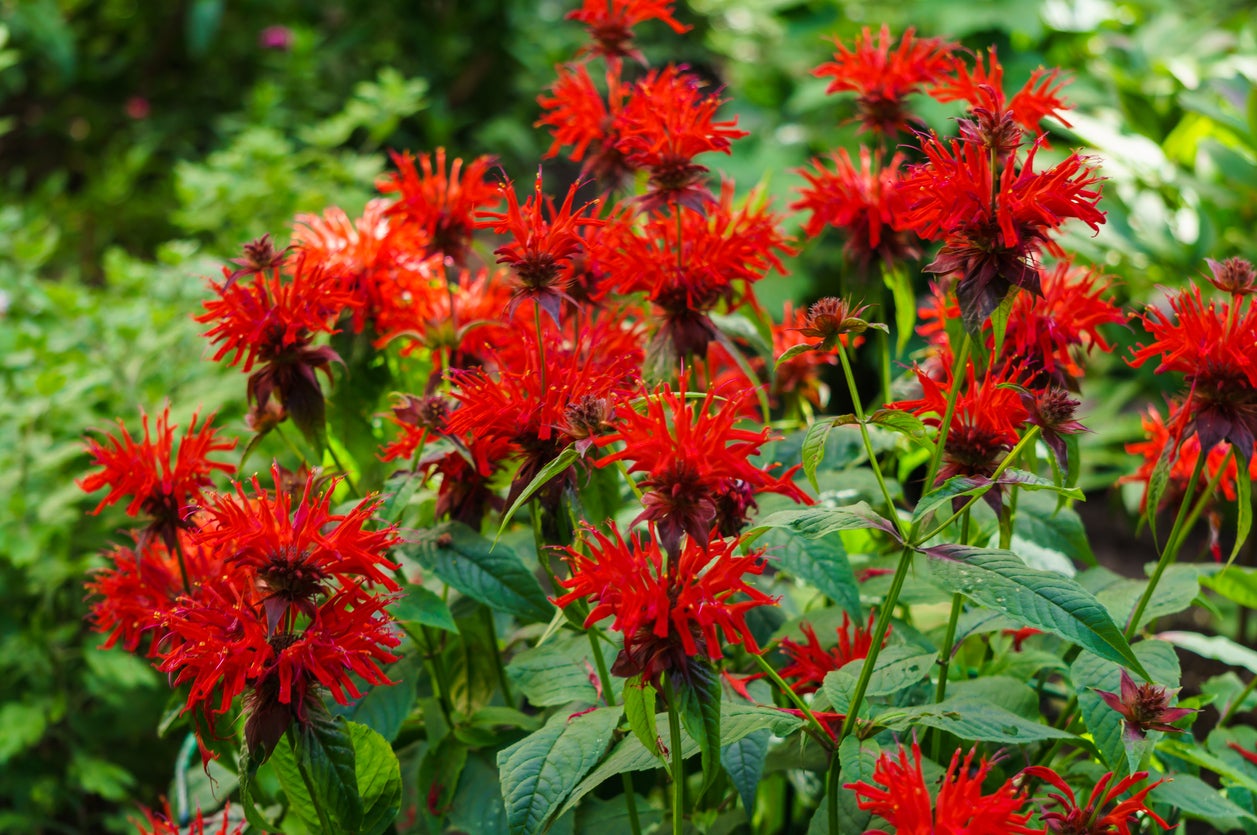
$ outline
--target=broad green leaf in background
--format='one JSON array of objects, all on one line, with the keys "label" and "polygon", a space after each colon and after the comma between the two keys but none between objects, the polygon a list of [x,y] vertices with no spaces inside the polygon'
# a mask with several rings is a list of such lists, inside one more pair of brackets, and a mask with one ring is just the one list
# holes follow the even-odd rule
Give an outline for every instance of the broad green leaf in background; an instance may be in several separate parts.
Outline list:
[{"label": "broad green leaf in background", "polygon": [[598,696],[597,691],[590,679],[589,670],[574,657],[573,645],[553,641],[521,652],[513,657],[507,667],[507,674],[531,704],[537,707],[557,706],[576,702],[594,704]]},{"label": "broad green leaf in background", "polygon": [[874,721],[892,730],[901,731],[923,725],[950,733],[964,740],[985,741],[1007,744],[1023,744],[1051,739],[1075,739],[1074,735],[1041,722],[1032,721],[983,699],[960,697],[946,699],[940,703],[910,708],[890,708],[877,714]]},{"label": "broad green leaf in background", "polygon": [[461,523],[449,522],[424,532],[423,540],[414,542],[417,546],[416,557],[444,582],[460,592],[498,611],[514,615],[526,621],[547,623],[554,611],[536,578],[512,550],[502,543],[495,544]]},{"label": "broad green leaf in background", "polygon": [[844,609],[856,622],[863,618],[859,585],[848,560],[846,550],[839,535],[833,534],[818,538],[806,537],[783,527],[767,530],[760,541],[768,547],[768,559],[780,570],[807,583]]},{"label": "broad green leaf in background", "polygon": [[[898,645],[884,648],[879,654],[865,694],[868,698],[894,694],[926,679],[929,675],[938,657],[937,652],[922,652],[920,646]],[[859,677],[867,659],[857,659],[826,675],[822,685],[833,709],[841,713],[847,711]]]},{"label": "broad green leaf in background", "polygon": [[965,595],[976,602],[1004,613],[1020,623],[1052,633],[1110,660],[1127,666],[1146,677],[1145,671],[1120,630],[1094,596],[1073,580],[1057,574],[1029,568],[1011,552],[949,544],[925,549],[934,581],[948,591]]}]

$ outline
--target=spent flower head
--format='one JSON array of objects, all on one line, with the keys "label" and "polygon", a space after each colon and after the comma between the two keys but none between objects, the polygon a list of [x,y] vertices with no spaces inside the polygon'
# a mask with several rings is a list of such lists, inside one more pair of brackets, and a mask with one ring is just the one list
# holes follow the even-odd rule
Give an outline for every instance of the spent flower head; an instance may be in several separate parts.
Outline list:
[{"label": "spent flower head", "polygon": [[1096,693],[1108,706],[1122,715],[1127,739],[1143,739],[1149,730],[1183,734],[1184,730],[1169,724],[1198,712],[1194,709],[1170,707],[1172,700],[1180,688],[1172,689],[1146,682],[1138,685],[1126,670],[1122,668],[1119,693],[1115,693],[1096,689]]}]

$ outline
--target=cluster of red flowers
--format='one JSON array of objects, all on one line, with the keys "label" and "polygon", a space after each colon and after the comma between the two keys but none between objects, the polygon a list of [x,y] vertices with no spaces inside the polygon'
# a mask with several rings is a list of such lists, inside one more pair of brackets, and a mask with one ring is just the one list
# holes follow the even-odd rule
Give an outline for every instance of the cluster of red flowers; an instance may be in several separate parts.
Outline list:
[{"label": "cluster of red flowers", "polygon": [[[1131,835],[1132,825],[1144,816],[1168,830],[1171,826],[1147,806],[1147,794],[1163,781],[1152,782],[1122,801],[1117,798],[1148,777],[1148,772],[1133,773],[1111,785],[1115,774],[1105,774],[1090,793],[1086,806],[1080,807],[1070,785],[1052,769],[1036,766],[1024,769],[1016,780],[1007,780],[988,794],[982,789],[995,763],[982,757],[975,765],[976,748],[963,755],[960,750],[955,751],[937,790],[926,783],[920,748],[914,739],[910,755],[901,744],[895,754],[883,753],[877,762],[870,780],[846,784],[855,794],[859,808],[870,811],[887,821],[898,835],[935,835],[942,832],[970,835]],[[1034,812],[1028,808],[1030,798],[1021,784],[1029,778],[1046,782],[1058,791],[1049,798],[1057,808],[1041,812],[1042,827],[1028,826]],[[869,835],[885,835],[878,830],[870,830]]]},{"label": "cluster of red flowers", "polygon": [[814,628],[808,623],[801,624],[800,628],[806,639],[806,644],[801,644],[789,638],[783,638],[780,644],[781,651],[790,659],[790,663],[778,671],[783,679],[796,679],[791,685],[792,689],[801,694],[813,692],[819,688],[828,673],[841,668],[850,662],[867,657],[872,645],[874,615],[870,614],[867,622],[863,627],[850,621],[849,616],[844,612],[842,624],[836,628],[837,643],[829,649],[823,648]]},{"label": "cluster of red flowers", "polygon": [[213,491],[209,476],[214,470],[233,471],[233,466],[207,457],[235,446],[221,441],[208,422],[198,428],[194,418],[176,451],[167,407],[157,419],[155,440],[144,417],[145,441],[137,444],[127,431],[88,441],[88,450],[101,469],[79,482],[85,490],[110,489],[98,508],[126,499],[128,515],[152,517],[146,528],[135,533],[136,547],[116,547],[107,556],[110,564],[91,579],[93,627],[107,635],[106,646],[118,644],[134,652],[142,647],[175,686],[188,684],[185,708],[204,721],[198,735],[215,734],[215,719],[231,710],[235,698],[245,693],[249,716],[244,732],[250,750],[265,756],[293,721],[304,721],[318,688],[325,688],[342,704],[362,695],[357,679],[374,684],[389,683],[383,671],[399,641],[383,610],[390,598],[376,590],[397,591],[385,553],[397,540],[392,530],[368,530],[377,501],[367,499],[343,515],[330,511],[332,484],[319,488],[315,474],[296,475],[272,468],[274,489],[264,489],[256,477],[227,494]]}]

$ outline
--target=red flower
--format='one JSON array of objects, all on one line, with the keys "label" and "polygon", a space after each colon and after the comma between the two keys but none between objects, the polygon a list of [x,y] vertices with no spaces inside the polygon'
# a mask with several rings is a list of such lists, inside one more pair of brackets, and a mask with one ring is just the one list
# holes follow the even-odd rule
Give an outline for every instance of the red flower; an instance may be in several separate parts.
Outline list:
[{"label": "red flower", "polygon": [[85,443],[87,452],[102,469],[76,482],[88,493],[107,486],[110,490],[91,513],[98,514],[105,507],[130,496],[125,513],[133,517],[143,513],[151,517],[147,531],[158,536],[172,551],[176,546],[176,531],[186,527],[191,510],[203,500],[205,488],[211,487],[213,471],[234,472],[234,465],[209,459],[212,453],[234,449],[236,441],[221,440],[212,424],[213,415],[198,429],[198,415],[194,414],[175,451],[174,432],[179,427],[169,424],[169,403],[156,418],[155,434],[150,428],[149,416],[140,409],[144,438],[137,442],[119,420],[120,437],[105,434],[102,440],[89,438]]},{"label": "red flower", "polygon": [[834,170],[829,170],[821,158],[813,158],[811,171],[804,169],[797,171],[808,181],[808,187],[801,190],[801,199],[791,205],[791,209],[811,211],[811,216],[804,228],[804,235],[815,237],[827,226],[838,228],[846,234],[845,254],[857,264],[866,267],[876,258],[888,265],[919,257],[920,250],[912,235],[895,228],[892,200],[900,184],[905,157],[897,152],[884,166],[880,154],[875,156],[866,148],[861,148],[858,171],[845,148],[828,155]]},{"label": "red flower", "polygon": [[321,496],[315,496],[316,474],[308,473],[298,501],[284,488],[278,466],[271,468],[276,491],[272,495],[263,490],[256,475],[251,482],[255,496],[246,496],[243,484],[237,484],[236,495],[219,497],[207,510],[208,522],[197,539],[207,547],[229,547],[228,567],[254,578],[266,616],[269,637],[281,627],[281,621],[291,620],[290,608],[313,615],[315,597],[329,593],[329,580],[346,587],[364,583],[381,585],[394,592],[400,587],[388,572],[399,567],[383,555],[398,540],[391,528],[377,531],[364,530],[381,501],[366,498],[346,514],[331,513],[332,483]]},{"label": "red flower", "polygon": [[806,622],[799,625],[807,640],[806,646],[787,638],[782,639],[780,648],[792,661],[779,671],[782,678],[797,678],[791,686],[794,691],[801,694],[817,691],[828,673],[838,669],[855,660],[866,658],[871,648],[874,616],[870,614],[867,624],[863,628],[851,622],[848,615],[844,612],[842,625],[836,629],[838,643],[827,650],[822,647],[812,626]]},{"label": "red flower", "polygon": [[180,825],[173,814],[168,801],[163,799],[161,811],[145,808],[141,808],[145,821],[131,820],[137,826],[136,835],[242,835],[248,823],[243,819],[233,824],[231,819],[230,804],[226,804],[214,820],[206,821],[201,810],[197,809],[194,818],[185,826]]},{"label": "red flower", "polygon": [[1043,812],[1041,816],[1047,832],[1062,835],[1131,835],[1131,824],[1137,814],[1145,814],[1166,830],[1172,827],[1146,805],[1146,796],[1153,788],[1167,781],[1163,779],[1145,786],[1130,797],[1114,805],[1107,814],[1102,815],[1103,809],[1129,789],[1149,776],[1148,772],[1142,771],[1127,776],[1108,788],[1115,775],[1111,772],[1105,774],[1093,788],[1085,807],[1080,807],[1072,790],[1062,778],[1048,767],[1032,766],[1023,770],[1022,774],[1042,780],[1052,785],[1059,793],[1050,794],[1050,798],[1060,807],[1059,811]]},{"label": "red flower", "polygon": [[786,269],[779,256],[796,253],[779,227],[777,216],[753,194],[739,209],[733,206],[733,183],[724,184],[719,202],[706,216],[676,207],[671,210],[680,214],[654,215],[639,227],[631,225],[627,217],[617,218],[606,227],[598,252],[616,290],[624,294],[641,293],[659,309],[660,324],[654,342],[664,356],[704,356],[717,331],[707,314],[721,304],[733,310],[751,297],[749,286],[763,278],[771,268],[785,275]]},{"label": "red flower", "polygon": [[1069,107],[1059,94],[1066,82],[1058,81],[1059,70],[1035,69],[1027,82],[1010,100],[1006,100],[1003,85],[1003,69],[997,60],[995,47],[990,47],[985,64],[981,52],[974,56],[974,70],[970,71],[963,60],[958,57],[951,57],[950,73],[932,90],[931,95],[940,102],[963,100],[969,104],[974,120],[961,120],[961,134],[965,139],[1007,155],[1020,146],[1022,129],[1032,135],[1039,133],[1039,124],[1044,117],[1054,118],[1066,127],[1071,125],[1059,112]]},{"label": "red flower", "polygon": [[737,120],[715,121],[715,114],[722,102],[719,97],[700,93],[702,83],[697,76],[673,65],[655,70],[635,84],[627,101],[617,118],[614,130],[619,136],[616,146],[631,167],[650,170],[650,188],[640,201],[647,212],[676,204],[700,211],[715,201],[703,181],[708,169],[692,160],[700,154],[713,151],[730,153],[731,141],[748,134],[736,128]]},{"label": "red flower", "polygon": [[487,437],[473,435],[464,448],[426,458],[419,465],[427,480],[436,475],[441,475],[435,511],[436,519],[448,518],[463,523],[478,531],[485,514],[490,508],[498,509],[504,504],[492,488],[492,479],[505,465],[511,456],[511,443],[507,438],[493,436]]},{"label": "red flower", "polygon": [[488,156],[478,157],[465,166],[462,158],[454,158],[447,171],[445,148],[437,148],[435,155],[421,154],[418,158],[420,173],[411,154],[390,153],[397,172],[377,182],[380,193],[398,195],[387,214],[398,219],[417,234],[425,256],[438,255],[457,265],[464,265],[475,227],[474,217],[479,211],[499,205],[501,195],[496,185],[485,180],[495,160]]},{"label": "red flower", "polygon": [[544,116],[535,125],[549,127],[554,138],[545,156],[554,157],[564,145],[572,147],[567,156],[574,162],[585,161],[582,173],[591,173],[609,188],[618,185],[632,170],[616,146],[618,135],[616,131],[617,118],[629,93],[628,87],[621,82],[619,63],[613,63],[606,71],[606,97],[597,89],[585,65],[561,65],[556,68],[557,80],[551,88],[550,94],[537,97]]},{"label": "red flower", "polygon": [[1245,760],[1255,766],[1257,766],[1257,752],[1245,750],[1242,746],[1235,742],[1228,742],[1227,746],[1238,753]]},{"label": "red flower", "polygon": [[499,262],[510,266],[518,282],[506,311],[507,319],[512,316],[517,305],[524,299],[532,299],[558,323],[561,299],[567,298],[563,279],[569,276],[566,270],[573,258],[583,250],[585,243],[579,231],[583,227],[600,226],[604,221],[585,213],[599,201],[594,200],[573,211],[573,201],[580,184],[571,185],[561,207],[557,210],[542,193],[542,177],[539,169],[532,194],[520,207],[511,181],[501,185],[508,206],[504,212],[480,212],[478,226],[491,228],[498,234],[510,234],[514,240],[494,250]]},{"label": "red flower", "polygon": [[1032,627],[1022,627],[1015,629],[1006,629],[1001,631],[1001,634],[1011,637],[1012,641],[1012,648],[1014,652],[1018,652],[1022,651],[1024,642],[1035,635],[1043,634],[1042,631]]},{"label": "red flower", "polygon": [[[790,396],[798,397],[819,408],[828,400],[828,388],[821,378],[822,367],[838,364],[837,355],[831,351],[809,350],[778,363],[775,370],[770,394],[777,401]],[[801,332],[811,320],[811,312],[807,309],[794,310],[790,302],[786,302],[781,324],[773,324],[773,357],[780,357],[796,346],[810,343],[806,334]],[[855,336],[856,344],[862,337]]]},{"label": "red flower", "polygon": [[967,324],[974,332],[1014,285],[1041,295],[1039,251],[1060,252],[1049,236],[1070,218],[1080,219],[1097,232],[1105,214],[1096,208],[1101,192],[1095,185],[1101,181],[1089,159],[1076,153],[1046,171],[1034,173],[1034,157],[1041,143],[1036,142],[1020,166],[1008,162],[997,174],[992,168],[991,154],[976,144],[952,140],[946,144],[935,136],[922,143],[928,162],[914,167],[902,182],[898,192],[904,203],[895,218],[900,228],[909,229],[928,240],[943,240],[943,247],[926,271],[957,277],[956,292]]},{"label": "red flower", "polygon": [[[1019,441],[1019,431],[1029,417],[1018,391],[1000,384],[1006,382],[989,373],[979,382],[976,378],[972,363],[968,363],[964,387],[956,400],[952,423],[945,442],[944,464],[938,475],[939,483],[954,475],[990,477],[1004,456]],[[953,381],[936,381],[918,368],[915,372],[923,390],[921,399],[887,404],[887,408],[907,411],[923,416],[924,423],[940,426],[945,412],[949,388]],[[998,501],[999,487],[984,494],[988,499]]]},{"label": "red flower", "polygon": [[1176,733],[1185,731],[1170,724],[1198,711],[1194,709],[1169,707],[1171,700],[1178,691],[1149,683],[1137,684],[1124,668],[1121,672],[1120,693],[1095,690],[1104,703],[1124,716],[1125,736],[1129,739],[1143,739],[1149,730]]},{"label": "red flower", "polygon": [[[1157,511],[1177,504],[1186,491],[1201,450],[1199,436],[1191,436],[1177,445],[1169,427],[1180,423],[1180,406],[1171,403],[1169,421],[1164,420],[1154,407],[1149,407],[1140,420],[1146,440],[1125,445],[1126,452],[1142,457],[1137,473],[1119,478],[1119,483],[1131,482],[1148,484],[1162,456],[1169,455],[1169,482]],[[1227,500],[1236,501],[1236,481],[1239,468],[1234,458],[1226,460],[1231,446],[1223,440],[1208,451],[1205,465],[1195,489],[1201,490],[1214,479],[1225,461],[1226,468],[1219,478],[1218,488]],[[1257,457],[1249,450],[1248,478],[1257,480]],[[1146,492],[1143,501],[1146,508]]]},{"label": "red flower", "polygon": [[1257,439],[1257,346],[1252,337],[1257,325],[1257,306],[1250,300],[1232,296],[1231,303],[1204,303],[1199,288],[1194,286],[1172,296],[1169,301],[1174,318],[1153,307],[1142,317],[1144,326],[1153,336],[1153,342],[1133,352],[1130,364],[1140,366],[1154,358],[1161,358],[1155,372],[1182,372],[1189,389],[1183,406],[1176,414],[1172,433],[1179,441],[1196,434],[1203,449],[1211,449],[1222,440],[1230,441],[1245,458]]},{"label": "red flower", "polygon": [[[680,392],[675,392],[666,384],[644,397],[645,414],[626,408],[619,411],[616,432],[598,439],[599,446],[622,440],[625,448],[597,461],[600,467],[623,459],[633,462],[628,471],[647,474],[640,484],[645,508],[636,521],[650,521],[658,526],[659,540],[669,554],[677,554],[683,532],[701,543],[710,539],[713,529],[726,536],[737,535],[746,517],[731,518],[718,513],[735,491],[745,490],[750,507],[754,504],[749,497],[762,492],[779,493],[804,504],[812,501],[791,479],[797,465],[776,478],[749,461],[769,439],[769,430],[753,431],[734,427],[738,414],[755,393],[743,386],[734,393],[710,388],[697,409],[684,393],[689,379],[682,377]],[[717,405],[717,397],[728,401]]]},{"label": "red flower", "polygon": [[593,43],[581,51],[603,56],[614,62],[623,57],[630,57],[645,64],[644,57],[633,46],[633,27],[642,22],[653,19],[662,21],[678,34],[686,33],[691,27],[680,23],[672,16],[674,4],[672,0],[584,0],[581,8],[568,13],[566,18],[585,23]]},{"label": "red flower", "polygon": [[883,24],[875,44],[870,28],[865,27],[851,50],[835,37],[834,60],[818,67],[812,72],[815,77],[833,79],[825,92],[832,94],[846,91],[857,92],[857,109],[862,128],[886,135],[912,130],[912,118],[907,107],[908,96],[925,90],[938,81],[949,67],[948,58],[957,45],[936,38],[916,39],[913,28],[906,29],[896,48],[892,43],[889,28]]},{"label": "red flower", "polygon": [[444,432],[450,409],[450,403],[441,395],[432,395],[421,398],[408,394],[403,394],[388,416],[389,420],[402,430],[401,435],[394,441],[381,448],[380,457],[383,461],[411,458],[424,447],[428,438]]},{"label": "red flower", "polygon": [[875,765],[871,782],[862,781],[843,785],[856,793],[859,809],[872,812],[888,821],[898,835],[1028,835],[1038,831],[1025,826],[1032,813],[1022,811],[1027,799],[1016,790],[1010,779],[990,795],[982,795],[982,785],[993,764],[984,758],[973,766],[974,749],[962,758],[959,750],[955,751],[934,800],[923,776],[920,747],[914,739],[912,746],[912,764],[901,744],[896,759],[884,752]]},{"label": "red flower", "polygon": [[759,650],[745,620],[746,610],[775,602],[743,580],[745,574],[759,574],[763,571],[762,549],[741,554],[739,539],[689,540],[683,550],[666,559],[655,540],[643,543],[635,533],[627,544],[613,525],[610,537],[588,526],[586,549],[565,548],[573,576],[559,583],[568,591],[553,602],[564,608],[579,599],[587,599],[592,607],[585,621],[586,627],[609,616],[614,618],[611,628],[623,634],[625,645],[611,671],[625,678],[640,675],[657,683],[662,673],[688,677],[692,657],[701,656],[714,660],[722,657],[721,641],[745,646],[751,653]]}]

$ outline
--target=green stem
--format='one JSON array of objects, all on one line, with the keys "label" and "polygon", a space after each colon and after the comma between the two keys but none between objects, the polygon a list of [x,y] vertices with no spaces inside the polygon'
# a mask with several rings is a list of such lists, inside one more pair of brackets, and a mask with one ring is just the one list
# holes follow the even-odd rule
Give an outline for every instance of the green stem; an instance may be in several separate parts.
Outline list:
[{"label": "green stem", "polygon": [[887,512],[894,524],[901,540],[904,534],[903,528],[873,448],[860,399],[846,347],[840,343],[838,353],[855,412],[865,451],[887,507]]},{"label": "green stem", "polygon": [[[937,705],[945,699],[950,665],[958,622],[963,605],[964,596],[955,592],[952,599],[947,627],[939,658],[940,670],[934,701]],[[961,524],[961,544],[968,544],[971,515],[966,509]],[[935,729],[932,733],[932,753],[935,760],[939,759],[943,733]]]},{"label": "green stem", "polygon": [[840,833],[838,813],[838,800],[841,777],[841,764],[838,750],[836,748],[832,753],[826,776],[827,810],[828,829],[829,833]]},{"label": "green stem", "polygon": [[[1031,426],[1027,433],[1000,463],[989,478],[993,482],[1008,469],[1024,449],[1033,444],[1038,438],[1040,430],[1038,426]],[[927,542],[945,529],[954,521],[963,514],[967,513],[974,504],[983,497],[986,489],[969,497],[964,505],[926,535],[917,540],[912,540],[919,544]],[[996,485],[992,484],[987,489],[991,489]]]},{"label": "green stem", "polygon": [[502,690],[505,706],[514,707],[514,702],[509,683],[502,661],[502,654],[497,648],[498,641],[497,630],[492,610],[486,605],[482,604],[480,608],[485,625],[490,637],[494,644],[495,650],[493,654],[495,663],[497,679]]},{"label": "green stem", "polygon": [[[1196,516],[1189,511],[1194,490],[1204,469],[1207,457],[1203,450],[1198,457],[1167,540],[1153,573],[1126,625],[1125,636],[1128,641],[1132,639],[1158,585],[1163,574],[1173,562],[1189,525],[1184,524],[1189,516]],[[1201,499],[1208,498],[1216,481],[1211,481]],[[1218,470],[1218,477],[1224,472],[1229,461],[1229,457]],[[1156,513],[1156,508],[1149,508],[1148,512],[1152,514]]]},{"label": "green stem", "polygon": [[326,445],[326,449],[336,467],[343,477],[351,492],[360,499],[363,495],[359,490],[352,477],[348,469],[340,459],[329,439]]},{"label": "green stem", "polygon": [[853,730],[878,657],[889,628],[892,615],[910,567],[914,551],[911,547],[905,545],[890,586],[874,627],[871,643],[867,657],[864,661],[848,711],[841,728],[837,742],[840,743]]},{"label": "green stem", "polygon": [[296,737],[291,726],[287,734],[298,770],[319,820],[321,832],[325,835],[335,835],[336,830],[332,826],[326,812],[320,803],[309,773],[297,751]]},{"label": "green stem", "polygon": [[[604,699],[608,707],[615,704],[614,693],[612,689],[612,680],[608,670],[599,640],[595,634],[596,626],[593,630],[587,631],[586,635],[591,647],[592,654],[602,687]],[[632,779],[632,773],[624,770],[621,774],[624,790],[624,796],[632,835],[641,835],[641,825],[636,803],[636,797]]]},{"label": "green stem", "polygon": [[684,825],[684,787],[683,754],[680,717],[676,702],[674,689],[670,680],[666,674],[662,677],[669,722],[671,753],[671,776],[673,784],[673,835],[683,835]]},{"label": "green stem", "polygon": [[[892,373],[891,375],[893,335],[888,330],[882,333],[880,341],[882,348],[880,352],[880,366],[882,391],[879,403],[886,403],[891,401]],[[883,267],[882,281],[879,290],[879,312],[883,320],[890,320],[885,314],[888,308],[886,298],[889,291],[885,274],[886,267]]]},{"label": "green stem", "polygon": [[434,641],[429,627],[420,625],[426,649],[425,660],[429,666],[437,698],[445,718],[447,725],[452,726],[452,708],[448,700],[449,689],[443,663],[440,657],[439,651]]},{"label": "green stem", "polygon": [[1217,728],[1222,728],[1227,724],[1242,705],[1245,700],[1254,690],[1257,685],[1257,675],[1254,675],[1235,699],[1228,706],[1226,710],[1218,721]]},{"label": "green stem", "polygon": [[824,742],[832,739],[829,733],[812,712],[806,703],[781,677],[761,654],[751,653],[757,664],[765,674],[786,696],[802,713],[818,733],[819,741]]},{"label": "green stem", "polygon": [[970,337],[966,331],[954,361],[951,375],[952,383],[948,396],[944,413],[937,437],[935,449],[931,459],[923,489],[928,492],[932,487],[940,466],[947,436],[950,430],[961,385],[960,379],[966,366],[970,349]]}]

